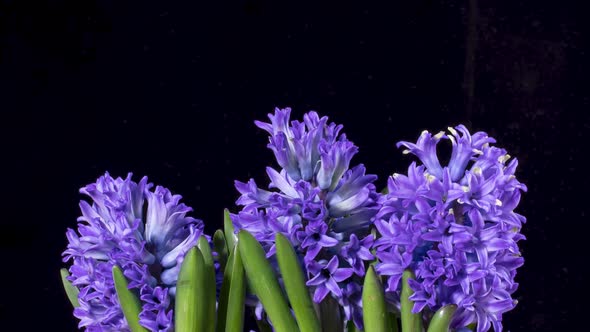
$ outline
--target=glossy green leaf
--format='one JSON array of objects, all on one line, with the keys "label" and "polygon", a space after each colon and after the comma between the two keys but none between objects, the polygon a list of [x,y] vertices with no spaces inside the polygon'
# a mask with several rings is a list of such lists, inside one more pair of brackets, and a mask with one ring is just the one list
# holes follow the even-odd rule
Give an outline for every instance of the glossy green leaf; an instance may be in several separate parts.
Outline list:
[{"label": "glossy green leaf", "polygon": [[242,332],[244,324],[245,299],[246,289],[245,274],[241,256],[238,250],[239,250],[236,245],[232,254],[233,255],[231,271],[231,280],[228,300],[225,332]]},{"label": "glossy green leaf", "polygon": [[386,305],[384,297],[384,292],[380,281],[374,270],[373,266],[369,266],[364,279],[363,291],[362,296],[363,316],[364,330],[367,332],[387,332],[388,320],[386,309]]},{"label": "glossy green leaf", "polygon": [[213,322],[207,321],[208,313],[208,303],[211,299],[207,299],[207,287],[215,287],[215,285],[208,284],[205,268],[205,264],[203,256],[201,252],[197,247],[192,247],[188,252],[184,258],[179,274],[176,287],[175,318],[175,332],[200,332],[206,330],[206,326]]},{"label": "glossy green leaf", "polygon": [[60,268],[60,273],[63,286],[67,296],[70,302],[74,308],[79,306],[78,297],[79,291],[77,287],[73,286],[71,282],[65,278],[69,277],[69,273],[67,269],[63,268],[61,270]]},{"label": "glossy green leaf", "polygon": [[236,237],[234,230],[233,224],[230,217],[230,213],[228,209],[224,209],[224,231],[226,243],[227,249],[228,247],[228,252],[232,252],[235,245],[235,241]]},{"label": "glossy green leaf", "polygon": [[447,332],[450,330],[449,327],[451,320],[457,308],[457,305],[447,305],[437,310],[431,320],[427,330],[429,332]]},{"label": "glossy green leaf", "polygon": [[248,232],[241,230],[238,235],[238,246],[240,254],[242,258],[247,277],[251,282],[251,287],[255,294],[260,300],[276,332],[294,332],[299,331],[298,327],[291,313],[286,300],[283,295],[281,288],[270,264],[266,258],[264,250],[255,238]]},{"label": "glossy green leaf", "polygon": [[229,255],[225,270],[224,269],[223,278],[220,294],[218,303],[217,316],[217,323],[216,332],[224,332],[226,328],[227,318],[227,313],[229,301],[229,295],[231,287],[232,268],[234,264],[233,263],[235,256],[234,252],[237,252],[237,247],[234,247],[234,251]]},{"label": "glossy green leaf", "polygon": [[205,284],[208,285],[203,290],[206,300],[205,319],[206,323],[204,332],[211,332],[215,331],[216,305],[216,285],[215,268],[211,248],[209,242],[204,236],[201,236],[198,241],[197,245],[203,256],[205,279]]},{"label": "glossy green leaf", "polygon": [[131,331],[134,332],[147,332],[148,330],[139,324],[139,315],[142,309],[140,300],[134,292],[128,288],[128,283],[120,268],[117,266],[113,266],[112,273],[116,291],[122,311]]},{"label": "glossy green leaf", "polygon": [[224,272],[228,257],[228,251],[226,243],[224,234],[222,230],[218,230],[214,233],[213,237],[214,251],[218,254],[217,259],[220,265],[222,271]]},{"label": "glossy green leaf", "polygon": [[321,326],[316,314],[311,297],[310,298],[309,289],[306,285],[305,277],[299,260],[290,242],[284,235],[277,233],[275,236],[276,252],[278,263],[290,304],[294,311],[297,322],[302,332],[315,332],[320,330]]},{"label": "glossy green leaf", "polygon": [[414,303],[408,298],[414,293],[408,284],[408,280],[416,278],[413,272],[409,270],[403,271],[402,279],[401,304],[401,314],[402,332],[412,332],[416,331],[418,332],[422,331],[422,319],[420,313],[416,314],[412,314],[412,310]]}]

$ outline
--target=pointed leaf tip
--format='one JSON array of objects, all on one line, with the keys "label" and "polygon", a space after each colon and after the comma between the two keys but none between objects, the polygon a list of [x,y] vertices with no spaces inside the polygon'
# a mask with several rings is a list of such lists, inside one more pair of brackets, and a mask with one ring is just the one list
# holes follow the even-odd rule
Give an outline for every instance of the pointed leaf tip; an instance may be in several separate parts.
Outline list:
[{"label": "pointed leaf tip", "polygon": [[457,305],[448,305],[441,308],[436,312],[432,318],[429,326],[427,332],[446,332],[450,330],[449,327],[452,318],[457,308]]},{"label": "pointed leaf tip", "polygon": [[368,270],[365,276],[362,295],[363,311],[363,316],[364,330],[367,332],[387,332],[388,320],[383,289],[381,283],[374,270],[373,266],[369,266]]},{"label": "pointed leaf tip", "polygon": [[70,302],[74,308],[79,307],[79,303],[78,298],[79,291],[78,288],[73,285],[72,284],[67,278],[69,275],[68,269],[63,268],[61,270],[60,268],[60,273],[63,286],[67,296]]},{"label": "pointed leaf tip", "polygon": [[228,209],[224,209],[224,229],[225,239],[228,250],[228,252],[232,252],[233,248],[234,247],[236,238],[235,231],[230,215],[230,213]]},{"label": "pointed leaf tip", "polygon": [[221,271],[225,271],[225,269],[229,253],[228,251],[224,234],[222,230],[218,229],[213,235],[213,239],[214,249],[217,254],[217,260],[221,267]]},{"label": "pointed leaf tip", "polygon": [[139,324],[139,315],[142,309],[140,300],[132,290],[128,289],[128,283],[122,271],[118,266],[114,265],[112,269],[113,278],[118,299],[125,318],[132,332],[146,332],[149,331]]},{"label": "pointed leaf tip", "polygon": [[212,322],[209,316],[210,311],[209,309],[210,301],[214,301],[215,297],[209,299],[208,292],[211,287],[215,288],[215,284],[211,285],[210,280],[207,276],[207,270],[204,257],[198,247],[194,247],[189,250],[184,259],[178,276],[175,305],[175,331],[180,332],[209,331],[208,327]]}]

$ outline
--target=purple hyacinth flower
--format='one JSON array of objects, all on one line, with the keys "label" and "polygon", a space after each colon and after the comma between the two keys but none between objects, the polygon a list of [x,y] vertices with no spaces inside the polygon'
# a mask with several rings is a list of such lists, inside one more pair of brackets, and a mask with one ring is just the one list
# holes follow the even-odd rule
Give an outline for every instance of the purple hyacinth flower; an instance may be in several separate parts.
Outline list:
[{"label": "purple hyacinth flower", "polygon": [[353,321],[356,326],[363,326],[362,298],[362,288],[359,284],[354,282],[349,282],[343,290],[343,295],[340,301],[340,305],[342,305],[345,317],[348,321]]},{"label": "purple hyacinth flower", "polygon": [[411,153],[417,156],[427,168],[430,174],[437,177],[442,177],[442,171],[443,171],[436,153],[436,147],[441,138],[445,137],[444,132],[440,132],[433,136],[432,134],[427,131],[423,131],[415,145],[414,143],[404,141],[397,143],[397,147],[403,146],[407,148],[403,153],[407,154]]},{"label": "purple hyacinth flower", "polygon": [[92,202],[80,201],[82,215],[78,220],[78,230],[68,229],[66,234],[69,243],[64,253],[64,262],[72,261],[69,280],[80,290],[78,299],[81,305],[74,310],[74,315],[80,319],[79,327],[83,327],[90,331],[130,331],[115,294],[112,273],[113,265],[119,265],[129,282],[129,288],[137,291],[141,299],[142,309],[139,317],[141,325],[152,331],[173,331],[173,301],[171,297],[174,293],[179,270],[185,253],[196,244],[199,237],[203,234],[203,222],[185,215],[193,210],[180,202],[181,196],[172,194],[169,190],[158,186],[154,191],[146,176],[138,183],[132,182],[130,173],[125,179],[112,177],[107,173],[94,183],[82,188],[80,192],[89,196]]},{"label": "purple hyacinth flower", "polygon": [[484,221],[481,213],[477,210],[471,210],[468,214],[473,225],[467,226],[456,224],[452,224],[450,228],[450,233],[452,234],[453,242],[457,250],[468,253],[475,253],[479,263],[483,268],[488,268],[488,257],[489,253],[508,249],[512,247],[517,251],[516,243],[508,239],[497,236],[502,232],[499,224],[492,225],[484,228]]},{"label": "purple hyacinth flower", "polygon": [[325,234],[327,233],[328,227],[323,221],[316,221],[306,225],[305,230],[297,233],[298,238],[301,243],[301,247],[307,250],[304,260],[307,263],[315,258],[322,248],[327,248],[336,246],[339,242],[338,240]]},{"label": "purple hyacinth flower", "polygon": [[484,145],[497,142],[492,138],[487,136],[486,132],[477,132],[472,136],[464,125],[460,125],[455,128],[449,127],[448,129],[451,135],[447,136],[452,144],[452,154],[447,168],[450,170],[451,180],[456,181],[462,177],[470,160],[477,154],[481,154]]},{"label": "purple hyacinth flower", "polygon": [[493,325],[494,331],[502,331],[502,314],[513,309],[516,305],[517,301],[512,299],[509,292],[505,290],[501,282],[498,278],[492,277],[492,280],[481,279],[474,282],[472,287],[473,291],[467,294],[456,292],[454,301],[459,306],[455,314],[451,323],[451,328],[463,327],[473,322],[477,323],[476,331],[481,332],[488,331]]},{"label": "purple hyacinth flower", "polygon": [[373,235],[369,235],[360,241],[355,234],[351,234],[349,242],[342,247],[340,251],[340,255],[345,258],[352,267],[354,272],[360,277],[364,276],[365,272],[365,266],[364,262],[369,261],[374,259],[374,256],[371,254],[370,249],[374,243],[374,239]]},{"label": "purple hyacinth flower", "polygon": [[[409,268],[415,272],[416,278],[408,283],[414,292],[411,298],[414,302],[413,313],[423,312],[425,316],[448,304],[455,304],[459,308],[453,321],[453,328],[459,330],[472,323],[477,323],[479,331],[484,331],[493,326],[496,331],[502,331],[501,314],[515,307],[512,296],[518,285],[514,280],[517,268],[523,264],[517,242],[525,238],[519,231],[526,219],[514,211],[526,186],[517,180],[515,174],[517,163],[516,159],[511,160],[504,149],[491,146],[496,141],[483,132],[476,132],[472,136],[464,125],[448,129],[450,134],[439,133],[433,136],[425,130],[416,143],[401,142],[397,145],[408,148],[403,152],[413,154],[419,158],[423,165],[413,163],[408,169],[407,175],[395,174],[388,180],[388,193],[380,198],[381,207],[375,218],[375,225],[379,235],[373,244],[378,260],[376,271],[387,278],[386,299],[394,305],[399,305],[400,287],[399,280],[404,269]],[[437,152],[437,146],[444,138],[450,141],[452,150],[448,165],[441,164]]]},{"label": "purple hyacinth flower", "polygon": [[407,269],[412,264],[412,255],[408,252],[400,252],[397,246],[396,246],[387,251],[377,251],[376,255],[380,262],[375,267],[376,272],[380,275],[388,276],[386,290],[388,291],[395,292],[398,288],[400,280],[405,269]]},{"label": "purple hyacinth flower", "polygon": [[313,299],[317,303],[321,302],[329,292],[338,299],[342,298],[343,293],[338,283],[348,279],[353,273],[353,268],[338,268],[339,264],[338,257],[334,256],[329,262],[322,260],[318,262],[312,260],[308,265],[308,270],[313,277],[305,283],[309,286],[316,286],[316,288]]},{"label": "purple hyacinth flower", "polygon": [[[351,161],[358,149],[341,131],[343,126],[328,122],[328,117],[321,117],[315,112],[308,112],[303,117],[303,121],[290,120],[291,109],[275,109],[274,114],[269,114],[270,123],[255,121],[256,125],[270,134],[268,147],[273,151],[280,169],[267,167],[266,172],[269,179],[268,188],[259,188],[252,179],[247,183],[236,181],[236,188],[241,194],[236,203],[242,207],[241,211],[231,215],[235,228],[247,230],[261,243],[269,259],[275,254],[274,236],[280,232],[290,240],[308,275],[316,275],[309,268],[336,256],[337,268],[354,270],[356,275],[340,282],[340,288],[345,289],[350,282],[361,282],[360,278],[364,273],[365,266],[373,257],[368,250],[368,238],[359,245],[357,237],[366,237],[380,207],[379,196],[373,183],[377,177],[367,173],[363,164],[351,166]],[[319,294],[315,299],[323,299],[327,293],[338,300],[355,302],[337,298],[349,295],[333,288],[334,292],[328,292],[319,285],[312,285],[312,290]],[[356,318],[355,323],[363,321]],[[345,315],[349,320],[353,316]]]}]

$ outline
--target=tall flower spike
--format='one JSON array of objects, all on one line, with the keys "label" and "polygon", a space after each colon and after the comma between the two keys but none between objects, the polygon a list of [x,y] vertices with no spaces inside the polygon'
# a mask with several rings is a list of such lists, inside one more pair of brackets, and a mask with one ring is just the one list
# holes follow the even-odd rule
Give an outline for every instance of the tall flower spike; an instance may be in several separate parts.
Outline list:
[{"label": "tall flower spike", "polygon": [[131,180],[131,172],[125,179],[112,177],[107,173],[94,183],[82,188],[80,192],[91,197],[91,202],[80,201],[82,215],[78,220],[78,232],[69,228],[66,234],[69,242],[64,254],[64,262],[72,261],[69,280],[80,289],[79,298],[80,306],[74,310],[74,315],[80,319],[79,327],[84,327],[90,331],[129,331],[115,292],[112,276],[112,266],[117,265],[122,269],[131,289],[137,289],[143,306],[140,315],[140,324],[152,331],[173,331],[171,303],[180,266],[185,253],[196,244],[203,231],[203,222],[185,215],[193,210],[180,202],[181,196],[172,194],[168,189],[158,186],[153,192],[146,176],[136,183]]},{"label": "tall flower spike", "polygon": [[[452,322],[452,329],[460,329],[472,323],[477,323],[477,332],[486,331],[493,325],[495,331],[502,331],[502,313],[512,309],[516,305],[511,295],[518,287],[514,280],[516,269],[524,263],[516,243],[524,237],[519,232],[526,219],[514,211],[526,186],[515,178],[516,158],[508,163],[509,157],[504,149],[490,146],[495,140],[482,131],[471,135],[464,125],[449,129],[449,134],[439,133],[434,136],[424,130],[417,143],[401,142],[397,145],[408,148],[403,152],[415,154],[424,165],[411,164],[406,175],[395,174],[388,180],[388,194],[381,197],[382,207],[376,217],[375,224],[379,234],[373,246],[378,260],[376,271],[387,278],[386,298],[394,304],[399,303],[400,289],[399,280],[404,270],[409,268],[415,271],[416,279],[408,282],[415,293],[409,298],[415,303],[413,312],[434,312],[446,304],[455,304],[458,308]],[[437,145],[442,138],[450,140],[452,151],[448,165],[441,165],[436,151]]]},{"label": "tall flower spike", "polygon": [[270,123],[255,121],[256,125],[270,133],[268,146],[274,153],[281,170],[268,167],[269,190],[260,189],[252,179],[247,183],[236,181],[236,188],[241,195],[236,203],[244,208],[232,217],[236,229],[247,229],[263,246],[270,258],[275,253],[274,234],[279,231],[290,240],[303,263],[308,277],[314,281],[310,284],[314,289],[316,302],[322,301],[327,296],[331,296],[343,306],[343,312],[347,320],[354,320],[358,327],[362,327],[360,295],[356,288],[365,272],[365,264],[374,258],[368,249],[373,241],[373,237],[367,237],[369,228],[379,208],[378,196],[373,183],[377,176],[366,174],[363,164],[350,168],[350,162],[359,149],[341,133],[342,125],[328,123],[328,117],[321,117],[314,111],[305,114],[302,121],[290,121],[291,109],[276,109],[274,114],[269,114]]}]

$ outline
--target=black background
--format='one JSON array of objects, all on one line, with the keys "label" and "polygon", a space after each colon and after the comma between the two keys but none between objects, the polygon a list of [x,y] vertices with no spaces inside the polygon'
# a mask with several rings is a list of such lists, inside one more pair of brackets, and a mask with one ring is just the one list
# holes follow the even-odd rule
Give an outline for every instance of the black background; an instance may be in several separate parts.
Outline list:
[{"label": "black background", "polygon": [[472,0],[468,1],[392,1],[380,3],[357,2],[247,1],[217,3],[213,1],[0,1],[0,139],[2,175],[0,262],[0,331],[75,331],[76,323],[59,282],[60,255],[66,245],[65,228],[76,226],[78,189],[107,171],[118,177],[131,171],[178,192],[206,224],[210,235],[220,224],[223,207],[232,207],[237,196],[232,180],[253,177],[264,183],[264,166],[273,164],[265,133],[253,126],[254,119],[263,119],[276,107],[293,106],[296,118],[312,108],[344,125],[346,134],[361,148],[353,163],[363,162],[371,172],[380,175],[379,187],[393,171],[403,172],[410,160],[394,147],[396,140],[415,140],[423,129],[437,131],[464,122],[471,130],[485,130],[521,162],[517,176],[529,186],[518,211],[528,217],[522,249],[526,262],[516,279],[522,284],[515,296],[520,302],[515,310],[505,315],[505,326],[511,331],[557,331],[577,326],[587,314],[587,269],[588,167],[579,167],[589,153],[586,141],[590,125],[588,81],[587,38],[581,23],[587,16],[581,5],[562,2]]}]

